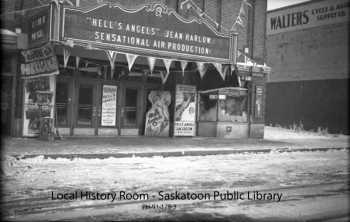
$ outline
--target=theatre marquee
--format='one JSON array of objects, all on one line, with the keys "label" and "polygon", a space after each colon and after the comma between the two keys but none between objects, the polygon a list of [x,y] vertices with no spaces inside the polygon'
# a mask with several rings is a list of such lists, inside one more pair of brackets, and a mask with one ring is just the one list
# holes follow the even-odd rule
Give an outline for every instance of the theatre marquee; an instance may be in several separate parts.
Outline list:
[{"label": "theatre marquee", "polygon": [[120,7],[104,4],[89,10],[82,10],[74,8],[64,8],[63,11],[61,31],[61,40],[65,41],[69,40],[82,45],[89,45],[101,49],[112,50],[149,56],[208,62],[233,63],[234,59],[235,41],[236,36],[232,33],[228,34],[221,33],[201,19],[186,20],[174,11],[161,4],[146,5],[134,10],[127,10]]}]

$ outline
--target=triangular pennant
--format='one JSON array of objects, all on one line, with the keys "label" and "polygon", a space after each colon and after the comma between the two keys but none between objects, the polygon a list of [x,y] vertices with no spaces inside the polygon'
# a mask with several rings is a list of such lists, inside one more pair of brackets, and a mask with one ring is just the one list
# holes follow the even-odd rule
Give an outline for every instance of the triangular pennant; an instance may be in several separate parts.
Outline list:
[{"label": "triangular pennant", "polygon": [[188,63],[187,61],[182,61],[184,60],[180,61],[182,72],[182,73],[184,77],[184,72],[186,67]]},{"label": "triangular pennant", "polygon": [[213,63],[213,64],[221,76],[224,81],[225,79],[225,74],[222,70],[222,64],[218,63]]},{"label": "triangular pennant", "polygon": [[129,71],[131,71],[131,69],[135,61],[138,56],[139,55],[132,54],[128,54],[127,52],[126,57],[128,64]]},{"label": "triangular pennant", "polygon": [[162,80],[162,84],[166,84],[164,83],[166,82],[168,77],[170,73],[169,72],[165,72],[167,73],[161,71],[160,74]]},{"label": "triangular pennant", "polygon": [[239,13],[239,15],[245,15],[245,12],[244,3],[242,2]]},{"label": "triangular pennant", "polygon": [[237,79],[239,87],[242,87],[242,84],[241,79],[238,75],[237,78]]},{"label": "triangular pennant", "polygon": [[76,69],[79,69],[80,59],[80,57],[78,56],[74,57],[76,58]]},{"label": "triangular pennant", "polygon": [[147,57],[148,62],[149,64],[150,72],[152,75],[153,72],[156,60],[156,58],[154,57]]},{"label": "triangular pennant", "polygon": [[111,70],[111,77],[113,80],[114,72],[115,62],[117,54],[117,52],[115,52],[117,51],[107,50],[105,51],[110,62]]},{"label": "triangular pennant", "polygon": [[200,77],[202,80],[206,72],[207,68],[205,65],[205,63],[201,62],[196,62],[197,68],[199,72],[200,76]]},{"label": "triangular pennant", "polygon": [[223,75],[224,81],[226,78],[226,77],[229,67],[229,65],[225,65],[223,69]]},{"label": "triangular pennant", "polygon": [[171,59],[163,59],[165,58],[162,59],[164,64],[167,71],[167,73],[168,75],[170,71],[170,67],[173,60]]},{"label": "triangular pennant", "polygon": [[231,72],[235,71],[236,67],[235,69],[235,65],[231,64]]},{"label": "triangular pennant", "polygon": [[65,48],[63,48],[63,53],[64,65],[63,63],[64,67],[65,69],[67,66],[67,65],[71,52],[69,49]]}]

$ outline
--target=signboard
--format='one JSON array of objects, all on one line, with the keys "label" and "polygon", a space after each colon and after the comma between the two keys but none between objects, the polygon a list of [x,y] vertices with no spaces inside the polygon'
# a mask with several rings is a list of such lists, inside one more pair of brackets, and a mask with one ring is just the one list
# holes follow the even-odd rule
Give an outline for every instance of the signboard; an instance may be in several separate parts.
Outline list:
[{"label": "signboard", "polygon": [[30,78],[35,77],[52,75],[59,74],[58,65],[57,59],[55,54],[53,48],[50,43],[48,43],[40,47],[32,49],[20,51],[24,59],[24,63],[21,64],[21,74],[23,78]]},{"label": "signboard", "polygon": [[116,118],[117,98],[117,86],[111,85],[103,85],[102,102],[101,122],[101,126],[115,126],[116,124]]},{"label": "signboard", "polygon": [[30,137],[35,136],[39,136],[40,132],[40,122],[42,117],[50,118],[54,118],[54,102],[55,80],[55,76],[48,77],[41,77],[24,80],[24,92],[23,127],[23,136],[28,136]]},{"label": "signboard", "polygon": [[151,91],[149,95],[148,94],[148,98],[152,105],[151,109],[147,112],[146,116],[145,129],[145,136],[169,136],[169,115],[168,106],[170,105],[171,101],[171,95],[169,91]]},{"label": "signboard", "polygon": [[196,87],[191,85],[176,85],[175,105],[174,128],[174,136],[195,136],[196,122]]},{"label": "signboard", "polygon": [[268,12],[267,17],[267,34],[270,35],[289,31],[293,31],[325,25],[333,24],[338,23],[345,22],[349,21],[349,7],[350,5],[348,0],[325,0],[323,1],[310,2],[303,4],[289,7],[284,9]]},{"label": "signboard", "polygon": [[45,6],[42,8],[38,9],[33,16],[29,17],[28,22],[28,38],[29,48],[36,47],[40,45],[49,41],[50,20],[50,6]]},{"label": "signboard", "polygon": [[210,62],[233,63],[234,35],[226,35],[218,32],[203,20],[186,20],[179,15],[173,10],[161,4],[146,5],[134,11],[121,9],[119,6],[111,6],[104,4],[90,10],[85,11],[71,8],[64,8],[63,16],[62,37],[63,40],[71,40],[81,43],[90,44],[95,47],[112,50],[135,53],[142,55],[153,56],[159,56]]}]

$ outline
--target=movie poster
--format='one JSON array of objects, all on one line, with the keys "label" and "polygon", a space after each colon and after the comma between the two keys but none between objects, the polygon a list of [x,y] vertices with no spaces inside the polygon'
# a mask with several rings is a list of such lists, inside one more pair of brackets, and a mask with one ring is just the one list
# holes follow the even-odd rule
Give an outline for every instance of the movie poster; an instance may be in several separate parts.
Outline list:
[{"label": "movie poster", "polygon": [[103,87],[102,104],[101,121],[101,125],[104,126],[115,126],[116,124],[116,118],[117,98],[117,86],[111,85],[104,85]]},{"label": "movie poster", "polygon": [[195,136],[196,134],[196,87],[191,85],[177,85],[176,88],[175,106],[174,129],[174,136]]},{"label": "movie poster", "polygon": [[168,106],[170,105],[171,101],[171,95],[169,91],[151,91],[149,95],[148,94],[148,98],[152,105],[151,109],[147,112],[146,116],[145,129],[145,136],[169,136],[169,111]]},{"label": "movie poster", "polygon": [[40,132],[40,117],[47,117],[54,118],[54,103],[55,81],[55,76],[51,76],[49,77],[41,77],[26,79],[24,83],[24,106],[23,113],[24,111],[23,126],[23,136],[28,136],[30,137],[35,136],[39,136]]}]

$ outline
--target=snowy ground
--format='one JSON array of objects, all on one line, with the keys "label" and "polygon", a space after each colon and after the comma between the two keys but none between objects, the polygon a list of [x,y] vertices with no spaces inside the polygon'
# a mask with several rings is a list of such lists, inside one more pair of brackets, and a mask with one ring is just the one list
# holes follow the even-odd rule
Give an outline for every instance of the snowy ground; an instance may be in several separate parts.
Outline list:
[{"label": "snowy ground", "polygon": [[[348,221],[348,199],[349,189],[347,185],[349,174],[348,161],[349,153],[348,149],[310,152],[292,152],[248,153],[224,155],[173,157],[134,158],[77,159],[45,159],[41,156],[27,159],[17,159],[8,155],[3,162],[3,174],[2,178],[5,220],[28,220],[33,221],[70,219],[83,221],[102,220],[133,220],[150,219],[167,220],[171,219],[176,221],[189,220],[265,221],[300,221],[324,219],[341,219],[338,221]],[[224,193],[238,191],[247,194],[248,191],[259,191],[263,193],[282,193],[282,198],[280,202],[268,200],[263,201],[251,200],[192,200],[158,201],[158,192],[162,190],[168,192],[179,192],[212,193],[216,190]],[[77,190],[97,192],[116,192],[123,191],[149,194],[150,199],[146,200],[60,200],[52,200],[52,193],[71,193]],[[149,206],[172,204],[170,209],[141,209],[145,204]]]}]

